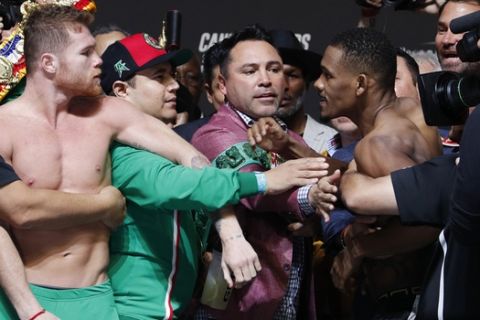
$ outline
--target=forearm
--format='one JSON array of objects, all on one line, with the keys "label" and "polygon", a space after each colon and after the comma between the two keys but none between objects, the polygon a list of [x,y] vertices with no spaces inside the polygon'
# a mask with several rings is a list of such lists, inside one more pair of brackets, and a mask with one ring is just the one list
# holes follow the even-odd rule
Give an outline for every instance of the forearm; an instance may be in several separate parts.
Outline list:
[{"label": "forearm", "polygon": [[219,209],[227,205],[237,204],[242,197],[246,197],[258,194],[258,186],[255,174],[251,173],[241,173],[228,170],[222,170],[214,168],[207,168],[200,170],[192,170],[188,168],[178,167],[169,169],[168,174],[154,178],[147,178],[144,183],[137,183],[136,175],[132,176],[132,179],[124,181],[125,183],[118,186],[124,195],[131,201],[144,207],[159,208],[171,210],[185,210],[200,209],[210,211]]},{"label": "forearm", "polygon": [[211,167],[207,167],[200,170],[177,165],[166,159],[155,154],[145,151],[118,144],[114,144],[111,149],[112,159],[112,181],[114,186],[118,187],[129,200],[144,208],[159,209],[157,208],[182,210],[201,209],[209,211],[216,210],[228,204],[237,204],[241,197],[250,196],[258,192],[257,180],[254,173],[241,173],[231,170],[222,170]]},{"label": "forearm", "polygon": [[4,220],[16,228],[27,229],[61,229],[67,227],[99,221],[103,219],[110,208],[107,203],[100,194],[74,194],[48,190],[38,189],[31,189],[20,181],[17,181],[3,188],[7,200],[3,200],[0,206]]},{"label": "forearm", "polygon": [[[240,203],[251,212],[254,212],[259,214],[264,213],[271,213],[273,212],[278,213],[290,220],[303,220],[304,216],[299,205],[298,194],[298,188],[293,188],[277,194],[257,194],[257,195],[241,199]],[[253,164],[240,168],[241,172],[260,172],[266,170],[258,165]]]},{"label": "forearm", "polygon": [[9,235],[3,227],[0,227],[0,243],[2,250],[0,250],[0,282],[3,289],[16,311],[20,319],[28,319],[33,315],[42,309],[42,308],[32,293],[27,282],[23,264],[17,251]]},{"label": "forearm", "polygon": [[[323,157],[314,150],[306,145],[301,143],[293,137],[289,135],[289,138],[287,146],[282,154],[285,157],[289,159],[295,159],[311,157]],[[326,158],[326,161],[329,165],[328,174],[332,174],[337,169],[341,170],[342,172],[346,170],[347,164],[343,162],[336,159],[330,158]]]},{"label": "forearm", "polygon": [[[222,268],[225,280],[231,288],[234,284],[238,287],[242,286],[256,276],[257,272],[261,270],[261,266],[259,261],[258,256],[248,241],[245,239],[240,226],[236,218],[234,208],[230,206],[223,209],[218,213],[218,218],[215,223],[216,228],[222,243]],[[234,282],[232,279],[232,273],[234,277]]]},{"label": "forearm", "polygon": [[223,244],[231,240],[237,239],[243,237],[243,232],[239,224],[235,214],[234,208],[232,206],[228,206],[224,208],[213,214],[213,218],[215,222],[215,227],[221,240]]},{"label": "forearm", "polygon": [[262,212],[266,213],[270,213],[274,212],[283,214],[288,215],[292,215],[292,217],[298,217],[294,220],[303,220],[303,215],[298,204],[298,194],[297,190],[291,190],[277,195],[258,195],[246,198],[241,199],[240,203],[249,210],[256,213],[261,214]]},{"label": "forearm", "polygon": [[440,229],[428,226],[408,226],[394,225],[367,235],[352,239],[353,252],[356,257],[367,257],[371,258],[394,255],[406,253],[422,248],[434,242],[438,236]]},{"label": "forearm", "polygon": [[351,210],[357,214],[370,215],[398,215],[398,209],[392,183],[389,175],[388,176],[377,178],[372,178],[354,171],[347,171],[342,177],[340,185],[340,190],[344,204]]},{"label": "forearm", "polygon": [[291,136],[289,134],[288,138],[288,142],[286,146],[282,152],[282,155],[289,159],[295,159],[309,157],[318,157],[321,155],[307,145],[301,143]]}]

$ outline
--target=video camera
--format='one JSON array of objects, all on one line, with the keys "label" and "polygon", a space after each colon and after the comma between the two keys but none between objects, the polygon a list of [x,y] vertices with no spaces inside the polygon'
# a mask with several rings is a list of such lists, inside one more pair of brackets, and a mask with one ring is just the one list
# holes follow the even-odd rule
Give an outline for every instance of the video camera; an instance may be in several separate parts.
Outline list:
[{"label": "video camera", "polygon": [[12,28],[15,24],[22,20],[22,15],[20,9],[21,5],[26,0],[0,0],[0,17],[2,17],[3,29],[8,30]]},{"label": "video camera", "polygon": [[[389,6],[394,7],[395,10],[413,10],[423,8],[427,4],[425,0],[383,0],[383,2],[382,6]],[[372,5],[367,2],[367,0],[356,0],[356,3],[361,6],[370,8],[374,8],[376,7]]]},{"label": "video camera", "polygon": [[[428,125],[434,125],[438,126],[463,124],[468,116],[468,108],[475,106],[480,103],[480,74],[476,75],[463,75],[453,72],[436,72],[423,74],[418,76],[418,86],[425,120]],[[453,33],[458,33],[467,32],[457,44],[456,49],[458,55],[461,60],[465,62],[473,62],[480,61],[480,50],[477,45],[480,34],[480,11],[451,20],[450,29]]]}]

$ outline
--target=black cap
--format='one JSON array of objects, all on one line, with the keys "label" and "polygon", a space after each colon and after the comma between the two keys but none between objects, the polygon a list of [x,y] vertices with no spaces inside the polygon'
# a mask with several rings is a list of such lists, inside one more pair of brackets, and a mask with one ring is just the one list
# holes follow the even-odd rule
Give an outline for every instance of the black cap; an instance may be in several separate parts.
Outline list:
[{"label": "black cap", "polygon": [[301,68],[307,80],[312,81],[317,79],[320,75],[321,71],[320,64],[322,57],[321,55],[312,51],[305,50],[293,32],[288,30],[272,30],[269,32],[272,39],[273,45],[276,47],[280,54],[284,63]]}]

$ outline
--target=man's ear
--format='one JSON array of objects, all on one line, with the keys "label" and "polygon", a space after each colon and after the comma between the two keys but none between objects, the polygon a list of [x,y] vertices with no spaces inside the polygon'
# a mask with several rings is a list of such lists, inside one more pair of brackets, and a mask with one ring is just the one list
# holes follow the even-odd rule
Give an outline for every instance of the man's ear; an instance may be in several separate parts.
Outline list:
[{"label": "man's ear", "polygon": [[117,97],[125,98],[128,94],[127,89],[128,91],[129,86],[127,82],[118,80],[114,82],[112,86],[112,90],[113,94]]},{"label": "man's ear", "polygon": [[53,54],[49,53],[45,53],[41,55],[40,61],[41,69],[48,73],[52,75],[56,73],[58,68],[59,63],[58,58]]},{"label": "man's ear", "polygon": [[213,93],[212,89],[211,89],[209,84],[205,83],[204,84],[204,91],[205,89],[207,99],[211,105],[213,102]]},{"label": "man's ear", "polygon": [[356,95],[359,96],[363,95],[366,91],[368,86],[369,77],[365,74],[362,73],[357,76],[356,85]]},{"label": "man's ear", "polygon": [[218,86],[220,90],[225,97],[227,96],[226,82],[225,77],[221,74],[219,74],[218,77]]}]

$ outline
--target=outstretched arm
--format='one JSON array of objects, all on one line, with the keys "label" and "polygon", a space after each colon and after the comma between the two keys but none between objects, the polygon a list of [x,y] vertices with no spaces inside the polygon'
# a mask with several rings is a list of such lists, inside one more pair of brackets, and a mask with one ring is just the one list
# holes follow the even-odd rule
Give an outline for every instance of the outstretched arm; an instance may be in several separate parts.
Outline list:
[{"label": "outstretched arm", "polygon": [[343,174],[340,185],[340,190],[343,202],[349,209],[358,214],[373,215],[397,215],[399,214],[394,191],[390,175],[377,178],[372,178],[356,171],[355,159],[350,164],[348,170]]},{"label": "outstretched arm", "polygon": [[51,190],[33,189],[24,184],[18,177],[10,166],[0,157],[1,182],[0,193],[0,219],[19,229],[37,228],[46,229],[58,229],[102,220],[109,228],[114,228],[123,222],[125,202],[123,197],[119,191],[110,186],[105,187],[99,194],[74,194]]},{"label": "outstretched arm", "polygon": [[[300,143],[298,140],[287,134],[273,118],[268,117],[258,119],[248,130],[248,137],[249,143],[253,146],[259,146],[265,150],[276,152],[288,159],[295,159],[309,157],[323,157],[305,144]],[[342,171],[346,169],[346,163],[332,158],[325,158],[329,166],[329,174],[333,174],[338,168]]]},{"label": "outstretched arm", "polygon": [[125,202],[123,197],[118,190],[110,186],[106,187],[98,194],[76,194],[57,191],[38,189],[32,189],[19,180],[11,183],[5,186],[0,189],[0,218],[16,228],[23,229],[37,228],[42,229],[61,229],[67,227],[98,221],[103,221],[109,228],[114,228],[122,222],[124,217]]},{"label": "outstretched arm", "polygon": [[208,165],[209,161],[196,149],[161,121],[136,109],[133,105],[122,99],[113,97],[105,97],[103,102],[106,106],[102,110],[103,114],[103,118],[110,126],[113,130],[113,135],[114,139],[122,143],[141,149],[148,150],[163,156],[172,161],[188,167],[198,167],[197,164],[199,163]]},{"label": "outstretched arm", "polygon": [[280,166],[265,172],[262,180],[259,175],[251,172],[239,172],[232,170],[207,167],[197,170],[178,165],[158,155],[115,143],[111,149],[112,159],[112,182],[132,201],[143,207],[188,210],[195,209],[216,210],[226,205],[238,203],[242,197],[248,197],[261,192],[268,194],[278,194],[297,186],[316,183],[320,177],[325,176],[328,166],[323,159],[309,158],[288,161]]}]

